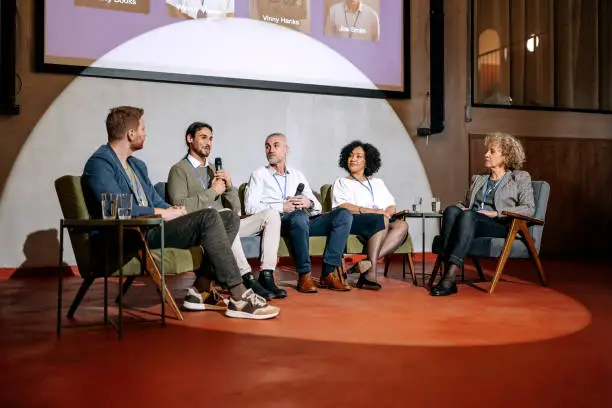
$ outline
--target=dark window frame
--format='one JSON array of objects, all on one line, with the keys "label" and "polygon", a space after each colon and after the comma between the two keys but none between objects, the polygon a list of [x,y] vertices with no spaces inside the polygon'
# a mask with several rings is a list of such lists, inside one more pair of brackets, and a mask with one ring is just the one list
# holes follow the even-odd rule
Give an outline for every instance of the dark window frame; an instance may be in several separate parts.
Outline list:
[{"label": "dark window frame", "polygon": [[[556,64],[558,59],[558,36],[556,35],[558,31],[556,22],[552,25],[555,34],[553,40],[553,64],[554,82],[553,86],[554,90],[553,99],[555,106],[523,105],[504,105],[496,104],[476,103],[475,86],[475,81],[478,81],[476,59],[477,55],[476,44],[475,31],[477,24],[477,17],[475,11],[475,4],[477,0],[470,0],[470,5],[469,12],[471,16],[469,31],[470,53],[469,57],[471,61],[470,65],[471,71],[469,74],[471,79],[470,84],[470,103],[472,107],[481,108],[520,110],[529,110],[548,111],[569,112],[603,114],[612,114],[612,110],[576,108],[566,108],[558,106],[558,85]],[[557,3],[553,1],[553,15],[556,15],[556,11]]]}]

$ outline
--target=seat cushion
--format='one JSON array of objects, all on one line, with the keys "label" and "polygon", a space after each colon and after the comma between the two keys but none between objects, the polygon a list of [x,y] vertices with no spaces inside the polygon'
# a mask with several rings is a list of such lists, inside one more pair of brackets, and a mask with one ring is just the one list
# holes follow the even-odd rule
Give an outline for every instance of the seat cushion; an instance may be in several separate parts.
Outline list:
[{"label": "seat cushion", "polygon": [[[468,255],[472,256],[483,257],[497,258],[501,255],[505,242],[505,238],[494,238],[484,237],[482,238],[477,238],[473,240]],[[528,249],[524,242],[518,238],[514,242],[510,254],[510,258],[529,258],[529,254]]]}]

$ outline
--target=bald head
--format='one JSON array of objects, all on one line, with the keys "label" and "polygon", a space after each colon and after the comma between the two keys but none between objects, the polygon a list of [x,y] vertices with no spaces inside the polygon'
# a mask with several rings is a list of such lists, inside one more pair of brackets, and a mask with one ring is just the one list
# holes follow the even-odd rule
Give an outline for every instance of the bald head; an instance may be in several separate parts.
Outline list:
[{"label": "bald head", "polygon": [[289,148],[287,141],[287,137],[281,133],[273,133],[266,137],[265,141],[265,145],[266,157],[270,165],[275,166],[279,164],[284,164]]}]

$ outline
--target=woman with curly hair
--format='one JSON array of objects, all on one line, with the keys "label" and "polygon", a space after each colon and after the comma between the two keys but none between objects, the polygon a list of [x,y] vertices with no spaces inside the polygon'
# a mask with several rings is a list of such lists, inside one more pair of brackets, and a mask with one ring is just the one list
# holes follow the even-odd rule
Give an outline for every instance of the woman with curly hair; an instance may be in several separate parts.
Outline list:
[{"label": "woman with curly hair", "polygon": [[359,141],[354,141],[342,148],[338,162],[339,166],[350,174],[346,177],[341,177],[336,180],[333,186],[332,197],[332,207],[339,207],[348,209],[354,215],[350,233],[358,236],[366,241],[368,261],[361,262],[356,266],[360,275],[356,285],[359,288],[377,290],[381,289],[381,285],[376,282],[377,260],[394,252],[405,241],[408,231],[408,224],[402,220],[393,220],[392,216],[396,211],[395,201],[382,179],[372,177],[381,167],[380,153],[373,145]]},{"label": "woman with curly hair", "polygon": [[502,211],[508,211],[532,217],[535,209],[531,178],[528,172],[520,170],[526,158],[522,145],[517,139],[510,135],[502,133],[493,133],[486,136],[484,143],[487,148],[484,158],[484,165],[487,170],[485,174],[474,175],[469,191],[464,201],[445,209],[442,222],[442,233],[443,249],[441,254],[445,269],[445,274],[438,284],[432,287],[430,292],[432,296],[447,296],[457,292],[455,277],[462,266],[473,239],[477,237],[495,237],[504,238],[507,234],[507,223]]}]

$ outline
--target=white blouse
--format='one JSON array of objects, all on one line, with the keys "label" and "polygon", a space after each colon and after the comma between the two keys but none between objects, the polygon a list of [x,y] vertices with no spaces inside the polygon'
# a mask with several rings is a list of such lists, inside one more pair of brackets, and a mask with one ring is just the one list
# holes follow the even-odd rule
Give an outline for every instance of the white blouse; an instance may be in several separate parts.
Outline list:
[{"label": "white blouse", "polygon": [[380,209],[384,209],[395,204],[394,198],[387,188],[382,179],[373,178],[362,183],[357,180],[350,178],[342,177],[335,180],[332,190],[332,207],[335,208],[342,204],[347,203],[367,208]]}]

